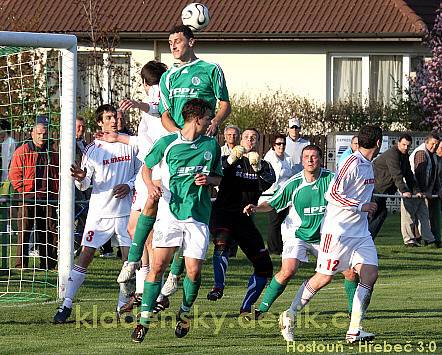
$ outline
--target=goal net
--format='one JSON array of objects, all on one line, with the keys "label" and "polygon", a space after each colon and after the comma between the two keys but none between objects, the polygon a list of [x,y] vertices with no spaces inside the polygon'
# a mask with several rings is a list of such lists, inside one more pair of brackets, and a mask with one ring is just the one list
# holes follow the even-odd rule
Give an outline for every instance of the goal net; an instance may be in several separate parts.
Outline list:
[{"label": "goal net", "polygon": [[69,170],[74,158],[75,144],[75,131],[76,37],[68,35],[7,32],[0,32],[0,190],[0,302],[37,301],[64,297],[64,288],[73,262],[73,216],[74,210],[73,185]]}]

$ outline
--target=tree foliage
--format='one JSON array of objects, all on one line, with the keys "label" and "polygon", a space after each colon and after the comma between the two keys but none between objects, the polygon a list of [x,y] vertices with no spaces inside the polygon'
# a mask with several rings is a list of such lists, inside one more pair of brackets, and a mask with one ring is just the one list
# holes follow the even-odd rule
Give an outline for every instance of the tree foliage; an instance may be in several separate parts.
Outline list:
[{"label": "tree foliage", "polygon": [[426,60],[417,72],[416,78],[412,81],[411,86],[412,93],[415,99],[419,102],[420,106],[424,113],[424,120],[435,130],[442,131],[442,2],[439,8],[436,12],[435,22],[432,30],[427,33],[425,37],[424,43],[431,51],[432,57]]},{"label": "tree foliage", "polygon": [[348,100],[326,105],[301,97],[277,91],[267,96],[261,96],[254,98],[243,96],[232,98],[232,111],[225,124],[234,124],[243,129],[247,127],[254,127],[264,134],[269,134],[286,131],[289,118],[294,115],[301,119],[304,134],[326,134],[331,132],[348,131],[356,131],[365,124],[375,124],[380,126],[385,130],[393,131],[402,130],[418,130],[427,129],[422,124],[423,118],[422,113],[410,97],[403,98],[401,93],[388,105],[376,102],[362,104],[360,100]]}]

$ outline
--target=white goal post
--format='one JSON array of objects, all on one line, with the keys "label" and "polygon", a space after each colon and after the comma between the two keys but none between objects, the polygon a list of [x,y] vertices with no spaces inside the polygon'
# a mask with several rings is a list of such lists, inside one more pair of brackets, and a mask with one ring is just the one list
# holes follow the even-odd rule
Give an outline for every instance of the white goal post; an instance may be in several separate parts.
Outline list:
[{"label": "white goal post", "polygon": [[70,167],[74,160],[75,154],[75,129],[76,107],[77,61],[77,38],[73,35],[0,31],[0,45],[5,46],[23,47],[50,48],[60,49],[62,57],[62,80],[60,105],[61,109],[60,128],[60,154],[59,177],[60,181],[59,194],[59,225],[58,230],[59,234],[58,257],[58,297],[63,299],[68,278],[73,262],[73,254],[74,233],[73,229],[74,215],[74,187],[70,172]]}]

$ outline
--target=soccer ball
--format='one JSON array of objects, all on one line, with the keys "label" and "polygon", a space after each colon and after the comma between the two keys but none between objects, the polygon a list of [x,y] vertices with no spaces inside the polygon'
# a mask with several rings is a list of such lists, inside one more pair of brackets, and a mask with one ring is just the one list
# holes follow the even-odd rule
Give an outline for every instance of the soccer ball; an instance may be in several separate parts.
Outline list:
[{"label": "soccer ball", "polygon": [[208,26],[210,20],[208,8],[204,4],[198,3],[191,3],[184,8],[181,15],[182,23],[187,26],[193,31],[200,31]]}]

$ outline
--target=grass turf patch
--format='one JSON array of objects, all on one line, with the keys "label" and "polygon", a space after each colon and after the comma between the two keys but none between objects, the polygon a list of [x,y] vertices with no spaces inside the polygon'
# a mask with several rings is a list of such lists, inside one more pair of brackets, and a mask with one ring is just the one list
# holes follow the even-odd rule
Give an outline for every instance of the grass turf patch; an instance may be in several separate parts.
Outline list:
[{"label": "grass turf patch", "polygon": [[[239,308],[253,267],[239,250],[237,258],[230,259],[224,298],[216,302],[207,301],[206,296],[212,285],[211,251],[204,265],[201,289],[194,307],[199,316],[194,318],[191,330],[185,338],[177,339],[174,335],[174,314],[181,302],[181,289],[171,298],[171,307],[149,331],[142,345],[131,343],[130,334],[133,324],[124,322],[116,323],[114,313],[117,301],[118,286],[116,280],[121,264],[117,259],[95,258],[75,303],[70,323],[62,325],[53,325],[51,321],[57,306],[56,302],[36,303],[0,303],[0,353],[35,353],[80,354],[98,352],[105,354],[166,353],[187,353],[196,354],[219,353],[282,353],[287,351],[287,345],[280,335],[277,320],[278,314],[287,308],[302,281],[314,273],[315,263],[313,257],[311,263],[302,266],[285,291],[272,307],[269,314],[258,322],[246,322],[238,318]],[[368,331],[376,333],[377,337],[373,345],[411,346],[412,353],[423,351],[442,353],[442,331],[439,323],[442,318],[442,289],[439,273],[442,266],[442,250],[425,247],[417,248],[404,248],[400,233],[399,216],[393,215],[388,218],[384,227],[376,241],[379,255],[380,271],[364,327]],[[348,347],[343,341],[348,324],[346,299],[342,276],[338,275],[332,284],[320,291],[310,303],[307,311],[300,316],[295,332],[296,342],[290,351],[306,352],[316,346],[316,353],[330,353],[375,353],[374,348],[360,349],[356,346]],[[258,216],[257,223],[265,236],[266,216]],[[275,273],[280,266],[280,256],[273,259]]]}]

